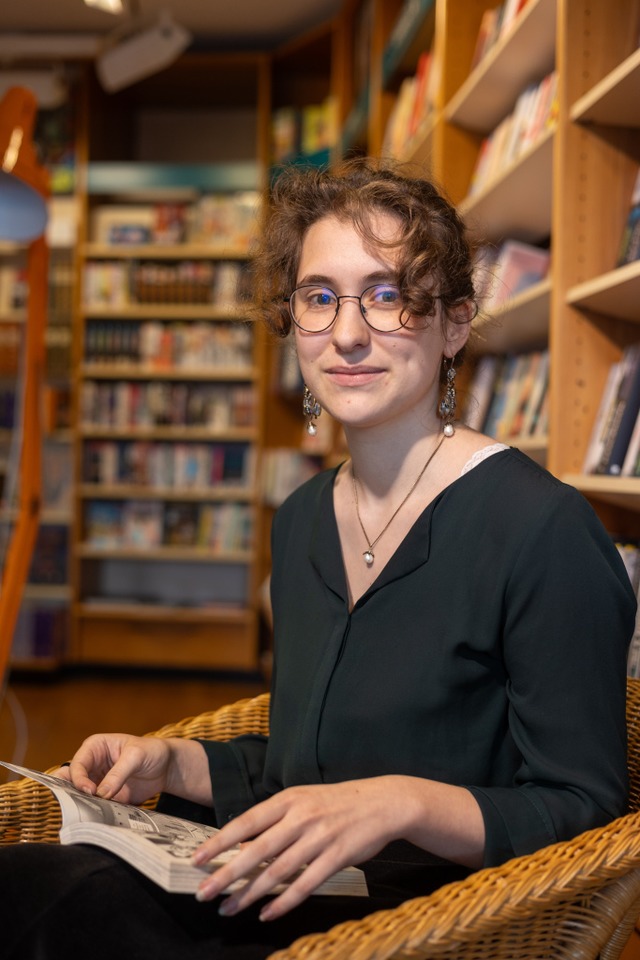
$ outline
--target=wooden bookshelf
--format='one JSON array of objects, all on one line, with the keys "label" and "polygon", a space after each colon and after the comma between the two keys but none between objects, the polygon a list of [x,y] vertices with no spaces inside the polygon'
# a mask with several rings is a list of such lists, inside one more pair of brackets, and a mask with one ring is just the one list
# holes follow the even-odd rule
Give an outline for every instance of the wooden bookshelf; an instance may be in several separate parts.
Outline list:
[{"label": "wooden bookshelf", "polygon": [[[77,458],[73,560],[73,660],[79,663],[252,670],[258,667],[257,595],[261,534],[256,472],[264,436],[260,402],[265,366],[263,333],[247,323],[241,343],[226,332],[247,314],[239,277],[249,264],[248,209],[242,222],[210,198],[225,197],[247,203],[263,189],[266,165],[266,119],[270,61],[262,54],[187,54],[160,76],[138,83],[133,104],[128,96],[108,96],[89,78],[83,120],[86,157],[85,200],[78,269],[84,278],[76,305],[74,432]],[[247,476],[231,481],[212,478],[198,489],[179,480],[163,486],[146,462],[144,484],[126,466],[122,482],[113,482],[113,460],[168,450],[169,470],[177,470],[175,449],[205,451],[212,458],[218,446],[237,450]],[[237,508],[248,526],[249,547],[228,549],[200,544],[202,532],[169,543],[168,511],[200,523],[204,509],[226,517]],[[102,416],[86,396],[126,397],[124,403],[145,404],[152,388],[169,403],[167,391],[181,390],[181,409],[144,411],[141,417]],[[116,527],[101,543],[90,525],[107,508],[123,518],[123,533]],[[143,527],[126,535],[128,509],[148,511],[154,526],[145,544]],[[165,342],[163,357],[156,362],[139,340],[151,330]],[[236,133],[238,147],[211,135],[227,117]],[[110,463],[109,482],[100,482],[100,458],[106,445]],[[173,118],[182,131],[178,139],[161,128]],[[212,390],[224,409],[202,409]],[[138,272],[148,265],[158,273],[151,278]],[[226,292],[237,276],[236,298]],[[87,457],[98,456],[88,476]],[[225,267],[221,291],[214,283]],[[193,343],[205,346],[196,356]]]}]

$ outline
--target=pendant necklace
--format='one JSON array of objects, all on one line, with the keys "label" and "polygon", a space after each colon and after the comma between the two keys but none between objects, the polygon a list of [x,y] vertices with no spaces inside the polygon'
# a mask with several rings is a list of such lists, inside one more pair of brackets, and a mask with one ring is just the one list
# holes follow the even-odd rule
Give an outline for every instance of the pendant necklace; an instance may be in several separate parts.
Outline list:
[{"label": "pendant necklace", "polygon": [[360,515],[359,507],[357,481],[352,462],[351,466],[353,491],[357,518],[361,529],[368,547],[363,554],[364,561],[369,568],[373,565],[375,558],[373,551],[374,547],[384,534],[416,488],[421,479],[425,473],[429,465],[445,439],[445,435],[443,435],[429,456],[415,481],[390,518],[379,534],[372,541],[367,534]]}]

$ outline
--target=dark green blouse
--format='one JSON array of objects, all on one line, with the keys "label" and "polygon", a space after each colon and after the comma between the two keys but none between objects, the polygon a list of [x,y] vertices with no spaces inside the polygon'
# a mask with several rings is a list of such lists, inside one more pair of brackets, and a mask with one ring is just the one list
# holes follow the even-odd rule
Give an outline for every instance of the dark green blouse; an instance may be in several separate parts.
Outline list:
[{"label": "dark green blouse", "polygon": [[480,805],[486,826],[486,865],[492,865],[603,823],[625,812],[627,792],[625,721],[626,652],[634,627],[636,600],[617,550],[584,498],[513,448],[495,454],[452,483],[424,511],[372,586],[350,612],[332,495],[335,471],[327,471],[300,487],[283,505],[274,520],[272,591],[275,628],[275,663],[270,738],[242,737],[228,744],[208,744],[216,818],[220,824],[255,802],[291,784],[331,782],[390,773],[412,775],[469,787]]}]

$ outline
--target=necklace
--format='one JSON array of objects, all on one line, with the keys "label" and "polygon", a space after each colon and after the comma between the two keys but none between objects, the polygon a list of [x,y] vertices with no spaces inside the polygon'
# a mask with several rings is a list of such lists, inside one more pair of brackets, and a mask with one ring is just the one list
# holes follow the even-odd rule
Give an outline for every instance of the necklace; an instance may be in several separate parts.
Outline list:
[{"label": "necklace", "polygon": [[359,509],[358,492],[356,477],[352,462],[351,466],[353,491],[357,518],[361,529],[368,547],[363,554],[364,561],[368,567],[372,566],[374,562],[375,556],[373,552],[374,547],[384,534],[416,488],[421,479],[425,473],[429,465],[445,439],[445,435],[443,435],[429,456],[415,481],[379,534],[372,540],[370,540],[362,521]]}]

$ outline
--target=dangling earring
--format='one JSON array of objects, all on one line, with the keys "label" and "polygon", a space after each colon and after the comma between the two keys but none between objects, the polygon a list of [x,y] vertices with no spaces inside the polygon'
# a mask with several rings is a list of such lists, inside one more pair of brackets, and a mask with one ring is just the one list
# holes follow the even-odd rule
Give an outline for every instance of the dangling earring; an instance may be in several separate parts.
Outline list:
[{"label": "dangling earring", "polygon": [[[455,383],[456,371],[454,367],[454,357],[452,357],[446,374],[447,384],[445,394],[439,405],[439,413],[441,417],[445,422],[443,432],[446,437],[452,437],[455,432],[453,420],[456,408],[456,394]],[[442,361],[446,367],[446,358]]]},{"label": "dangling earring", "polygon": [[322,410],[321,406],[305,384],[303,398],[303,413],[307,420],[306,431],[311,436],[315,436],[317,432],[317,427],[315,421],[321,414]]}]

